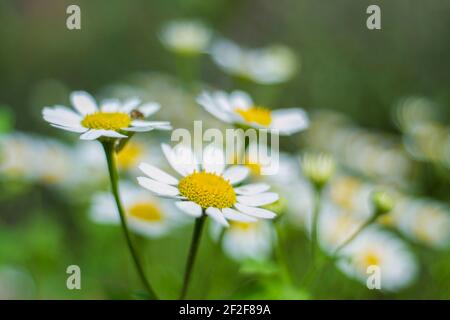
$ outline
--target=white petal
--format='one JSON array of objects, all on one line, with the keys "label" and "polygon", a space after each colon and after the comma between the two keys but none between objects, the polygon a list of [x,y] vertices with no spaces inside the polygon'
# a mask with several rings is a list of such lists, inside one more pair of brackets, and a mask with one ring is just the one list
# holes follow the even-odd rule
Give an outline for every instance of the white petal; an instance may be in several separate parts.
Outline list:
[{"label": "white petal", "polygon": [[121,130],[132,132],[148,132],[153,130],[157,128],[154,127],[127,127],[129,128],[124,128]]},{"label": "white petal", "polygon": [[89,130],[90,129],[85,128],[80,126],[81,127],[69,127],[53,124],[49,124],[52,126],[56,128],[57,128],[68,131],[73,132],[79,133],[83,133]]},{"label": "white petal", "polygon": [[85,115],[89,114],[94,113],[98,110],[97,105],[94,99],[89,93],[82,91],[75,91],[70,95],[70,99],[74,107],[80,114]]},{"label": "white petal", "polygon": [[182,175],[184,176],[188,175],[192,173],[196,170],[198,170],[198,168],[195,157],[192,152],[190,148],[182,145],[178,145],[173,149],[168,145],[163,143],[161,146],[164,154],[172,168]]},{"label": "white petal", "polygon": [[216,103],[209,93],[205,92],[204,91],[197,99],[197,103],[201,105],[204,109],[217,118],[223,121],[228,123],[232,122],[232,119],[229,113],[223,109],[220,105]]},{"label": "white petal", "polygon": [[167,184],[173,185],[177,185],[179,181],[177,179],[156,167],[151,165],[147,163],[140,163],[139,167],[144,173],[154,180]]},{"label": "white petal", "polygon": [[80,139],[83,140],[94,140],[102,136],[104,132],[104,130],[100,130],[90,129],[92,130],[87,131],[80,136]]},{"label": "white petal", "polygon": [[202,164],[205,171],[218,174],[222,174],[223,171],[225,167],[225,159],[223,151],[219,148],[218,148],[213,145],[210,145],[204,149],[203,154],[203,160]]},{"label": "white petal", "polygon": [[82,117],[69,109],[65,107],[61,106],[57,106],[53,108],[48,107],[44,107],[42,114],[44,119],[48,122],[59,125],[71,127],[74,126],[80,126],[81,121]]},{"label": "white petal", "polygon": [[113,130],[103,130],[103,131],[102,135],[107,137],[118,138],[128,138],[128,136],[121,134]]},{"label": "white petal", "polygon": [[137,127],[154,127],[165,126],[169,126],[170,124],[170,122],[166,121],[151,121],[139,120],[136,120],[132,121],[131,125]]},{"label": "white petal", "polygon": [[243,166],[237,166],[235,165],[225,170],[223,174],[223,178],[230,181],[231,184],[236,184],[242,181],[247,177],[249,173],[249,169],[247,167]]},{"label": "white petal", "polygon": [[148,103],[144,104],[138,108],[138,112],[139,111],[145,116],[143,117],[148,117],[153,114],[157,112],[160,108],[160,106],[158,103],[152,102],[150,103]]},{"label": "white petal", "polygon": [[120,101],[117,99],[107,99],[109,100],[104,100],[101,105],[101,111],[106,112],[116,112],[119,110],[120,106]]},{"label": "white petal", "polygon": [[253,101],[249,94],[243,91],[233,91],[230,95],[230,103],[234,110],[236,108],[243,109],[248,109],[248,108],[253,106]]},{"label": "white petal", "polygon": [[234,189],[237,194],[244,195],[252,195],[264,192],[270,189],[270,185],[269,185],[265,183],[256,183],[252,184],[248,184]]},{"label": "white petal", "polygon": [[235,208],[244,213],[258,218],[267,219],[272,219],[276,217],[275,213],[271,211],[266,209],[253,207],[244,205],[239,203],[235,203]]},{"label": "white petal", "polygon": [[270,204],[277,201],[279,199],[279,195],[276,193],[270,192],[266,192],[268,193],[262,193],[254,195],[244,196],[237,196],[237,201],[245,205],[250,206],[261,206]]},{"label": "white petal", "polygon": [[206,214],[208,215],[223,226],[228,227],[229,225],[222,213],[219,209],[212,207],[210,207],[206,209]]},{"label": "white petal", "polygon": [[129,113],[137,107],[141,102],[142,101],[138,98],[130,98],[125,101],[120,109],[122,112]]},{"label": "white petal", "polygon": [[189,201],[177,201],[179,202],[175,202],[175,204],[179,209],[188,214],[195,217],[200,217],[202,214],[202,210],[201,206],[193,202]]},{"label": "white petal", "polygon": [[301,131],[305,129],[309,126],[309,121],[308,117],[306,113],[303,109],[297,108],[292,108],[290,109],[280,109],[272,111],[272,122],[270,126],[271,130],[272,129],[278,130],[280,134],[285,135],[289,135]]},{"label": "white petal", "polygon": [[156,181],[146,177],[139,177],[137,178],[139,185],[157,194],[162,196],[173,197],[177,196],[179,193],[178,188],[159,182]]},{"label": "white petal", "polygon": [[243,222],[254,222],[258,220],[255,218],[244,214],[238,211],[231,208],[225,208],[221,210],[226,219]]}]

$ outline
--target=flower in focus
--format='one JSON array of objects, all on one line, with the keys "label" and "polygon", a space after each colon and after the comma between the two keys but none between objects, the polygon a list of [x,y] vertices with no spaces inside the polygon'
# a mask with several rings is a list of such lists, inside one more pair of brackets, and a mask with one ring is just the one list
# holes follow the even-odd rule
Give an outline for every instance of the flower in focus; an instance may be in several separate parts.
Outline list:
[{"label": "flower in focus", "polygon": [[404,243],[390,234],[376,228],[372,228],[366,230],[341,251],[340,255],[341,259],[338,263],[339,268],[347,275],[356,279],[365,284],[368,277],[367,268],[371,266],[379,266],[381,275],[380,281],[382,290],[396,291],[412,283],[417,273],[418,266],[415,258]]},{"label": "flower in focus", "polygon": [[170,22],[164,25],[160,35],[161,41],[166,48],[180,54],[187,55],[195,55],[200,54],[206,51],[210,43],[212,36],[212,31],[203,24],[202,22],[193,20],[179,20]]},{"label": "flower in focus", "polygon": [[313,154],[307,153],[302,157],[301,161],[301,165],[303,173],[314,186],[321,188],[328,182],[333,175],[336,169],[335,163],[332,157],[324,154]]},{"label": "flower in focus", "polygon": [[244,78],[260,84],[271,85],[285,82],[292,78],[298,69],[298,63],[297,58],[293,52],[287,46],[275,45],[263,48],[253,49],[246,49],[241,47],[229,40],[219,40],[212,45],[211,52],[212,57],[215,63],[225,72],[235,76]]},{"label": "flower in focus", "polygon": [[262,183],[252,184],[236,187],[240,183],[248,176],[249,170],[243,166],[232,166],[225,169],[225,161],[223,152],[218,148],[210,146],[203,150],[202,160],[188,147],[180,144],[173,148],[166,144],[162,144],[162,149],[170,165],[182,176],[180,180],[152,165],[145,163],[140,164],[140,169],[149,177],[138,177],[138,181],[141,186],[160,196],[177,199],[175,205],[181,210],[194,217],[200,217],[204,212],[222,225],[228,227],[228,220],[244,222],[255,222],[257,218],[270,219],[275,217],[275,213],[259,207],[278,201],[279,197],[276,193],[268,192],[270,185]]},{"label": "flower in focus", "polygon": [[259,106],[254,103],[252,99],[247,93],[240,91],[235,91],[229,94],[222,91],[211,92],[204,92],[198,97],[197,102],[209,112],[217,118],[225,122],[240,125],[257,128],[259,129],[263,128],[277,131],[281,135],[291,135],[295,133],[306,129],[309,124],[308,116],[304,110],[300,108],[294,108],[271,110],[265,107]]},{"label": "flower in focus", "polygon": [[104,100],[99,107],[93,97],[86,92],[80,91],[76,91],[71,94],[70,98],[73,106],[76,112],[64,106],[46,107],[43,110],[43,118],[54,127],[73,132],[81,133],[80,139],[85,140],[94,140],[102,137],[119,138],[127,138],[129,133],[150,131],[154,129],[160,129],[165,130],[170,128],[169,122],[163,121],[145,121],[144,118],[154,114],[161,107],[156,103],[147,103],[140,106],[141,102],[137,99],[130,99],[122,103],[116,99]]},{"label": "flower in focus", "polygon": [[[121,183],[121,195],[128,222],[130,229],[138,234],[152,238],[160,237],[164,235],[179,222],[178,212],[172,204],[159,198],[149,196],[147,192],[129,183]],[[95,222],[103,224],[115,224],[119,225],[120,221],[119,214],[113,196],[108,192],[102,192],[95,195],[92,201],[90,212],[91,219]]]},{"label": "flower in focus", "polygon": [[[264,260],[270,257],[275,239],[275,233],[272,225],[266,221],[262,220],[259,220],[255,222],[245,222],[231,221],[229,227],[224,232],[222,240],[222,245],[224,252],[234,260],[241,261],[248,259],[257,260]],[[211,224],[211,233],[215,236],[219,235],[223,229],[217,224]]]}]

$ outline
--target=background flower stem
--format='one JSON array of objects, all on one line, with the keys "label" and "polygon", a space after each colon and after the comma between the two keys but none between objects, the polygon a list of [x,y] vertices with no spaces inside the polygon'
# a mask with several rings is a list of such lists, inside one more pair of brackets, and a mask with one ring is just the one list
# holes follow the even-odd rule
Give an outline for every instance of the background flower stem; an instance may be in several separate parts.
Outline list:
[{"label": "background flower stem", "polygon": [[204,223],[206,219],[206,215],[203,209],[202,216],[196,219],[194,230],[187,260],[186,264],[184,277],[183,284],[180,295],[180,300],[185,299],[189,285],[190,280],[194,264],[198,249],[203,228]]},{"label": "background flower stem", "polygon": [[314,209],[311,221],[311,260],[312,268],[314,268],[316,262],[315,261],[318,248],[318,227],[319,217],[321,209],[321,195],[322,189],[318,187],[315,187],[314,198]]},{"label": "background flower stem", "polygon": [[140,260],[136,250],[131,239],[131,236],[129,232],[124,209],[122,205],[119,193],[118,179],[118,175],[116,166],[115,153],[115,147],[113,141],[106,141],[102,143],[105,153],[107,161],[112,193],[114,197],[116,204],[120,217],[121,224],[125,238],[126,242],[134,262],[136,269],[143,284],[147,292],[150,299],[154,300],[158,299],[155,293],[146,277]]}]

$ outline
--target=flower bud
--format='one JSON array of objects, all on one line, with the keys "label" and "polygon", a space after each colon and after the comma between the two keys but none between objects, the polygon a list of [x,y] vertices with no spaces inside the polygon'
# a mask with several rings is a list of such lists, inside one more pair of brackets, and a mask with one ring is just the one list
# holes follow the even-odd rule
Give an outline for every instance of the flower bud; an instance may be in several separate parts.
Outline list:
[{"label": "flower bud", "polygon": [[374,207],[375,211],[375,215],[378,216],[391,212],[394,206],[394,200],[387,192],[383,191],[375,191],[372,195],[372,203]]},{"label": "flower bud", "polygon": [[301,165],[303,173],[310,182],[317,188],[322,188],[330,179],[333,175],[335,171],[335,164],[334,160],[331,156],[324,154],[305,154],[301,160]]}]

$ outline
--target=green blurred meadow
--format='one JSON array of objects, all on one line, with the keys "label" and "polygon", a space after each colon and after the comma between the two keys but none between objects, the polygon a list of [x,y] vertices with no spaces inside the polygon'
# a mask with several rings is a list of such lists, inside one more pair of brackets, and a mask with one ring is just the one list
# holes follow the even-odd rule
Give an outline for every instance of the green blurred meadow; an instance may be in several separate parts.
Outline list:
[{"label": "green blurred meadow", "polygon": [[[303,281],[310,267],[309,239],[304,225],[304,213],[310,209],[293,203],[281,218],[282,235],[268,258],[237,261],[232,259],[213,238],[209,221],[204,233],[188,296],[194,299],[450,299],[450,72],[450,2],[443,0],[426,1],[414,0],[340,0],[236,0],[110,1],[4,0],[0,4],[0,131],[1,140],[0,161],[4,164],[9,153],[8,138],[17,136],[31,144],[41,140],[64,145],[52,155],[45,145],[13,159],[23,166],[10,172],[0,164],[0,299],[139,299],[145,297],[128,252],[119,226],[94,223],[89,215],[93,194],[109,190],[103,175],[99,178],[93,173],[108,169],[102,157],[91,172],[81,170],[67,182],[64,176],[75,172],[72,166],[88,163],[87,153],[74,152],[84,143],[94,146],[94,142],[78,142],[78,136],[51,127],[41,117],[43,106],[68,105],[71,90],[85,90],[96,95],[121,97],[136,96],[161,103],[162,108],[155,116],[157,120],[169,120],[173,126],[191,129],[193,120],[204,120],[207,127],[226,127],[196,104],[195,97],[202,89],[245,90],[264,106],[305,108],[311,119],[310,129],[280,140],[282,150],[296,159],[305,151],[329,152],[337,161],[339,179],[353,179],[349,189],[367,185],[387,187],[401,198],[400,222],[380,226],[405,243],[416,258],[417,274],[408,285],[398,290],[371,290],[332,265],[308,282]],[[224,73],[207,53],[194,57],[178,55],[164,47],[159,36],[162,26],[173,19],[199,19],[213,31],[213,38],[227,38],[244,47],[255,48],[276,44],[286,45],[296,55],[297,71],[290,79],[273,85],[266,85]],[[162,299],[176,299],[180,289],[193,223],[188,219],[159,239],[135,235],[148,277]],[[377,3],[382,9],[382,30],[366,29],[366,7]],[[81,30],[67,30],[66,9],[70,3],[81,7]],[[353,199],[352,190],[332,189],[339,181],[329,187],[331,196],[344,211]],[[81,266],[82,290],[67,290],[68,265]],[[409,223],[421,208],[428,205],[439,212],[439,223],[427,215],[412,228]],[[155,145],[170,138],[170,132],[143,133],[139,143]],[[284,272],[276,257],[280,249],[290,274],[290,282],[283,278]],[[135,183],[136,171],[123,169],[123,177]],[[311,196],[293,188],[299,204]],[[159,148],[150,147],[149,156],[161,157]],[[41,171],[28,174],[27,168],[35,166]],[[426,230],[413,229],[430,222]]]}]

